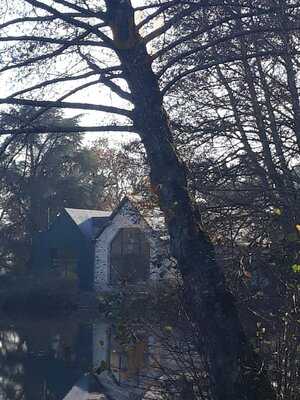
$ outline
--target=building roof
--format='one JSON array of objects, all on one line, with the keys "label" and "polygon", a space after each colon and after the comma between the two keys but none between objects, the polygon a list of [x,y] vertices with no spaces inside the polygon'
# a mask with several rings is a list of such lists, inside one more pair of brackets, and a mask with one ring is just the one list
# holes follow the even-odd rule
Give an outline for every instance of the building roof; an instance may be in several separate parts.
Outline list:
[{"label": "building roof", "polygon": [[101,230],[102,226],[106,224],[109,219],[111,212],[107,211],[93,210],[80,209],[68,208],[64,208],[65,211],[71,218],[81,231],[88,239],[92,239],[96,236],[98,231]]},{"label": "building roof", "polygon": [[139,205],[134,199],[125,196],[113,211],[106,211],[92,210],[68,208],[63,209],[72,219],[86,237],[90,240],[94,239],[100,236],[109,223],[122,208],[125,203],[129,201],[136,210],[144,219],[151,229],[157,232],[161,238],[167,236],[165,228],[163,213],[157,208],[141,213]]}]

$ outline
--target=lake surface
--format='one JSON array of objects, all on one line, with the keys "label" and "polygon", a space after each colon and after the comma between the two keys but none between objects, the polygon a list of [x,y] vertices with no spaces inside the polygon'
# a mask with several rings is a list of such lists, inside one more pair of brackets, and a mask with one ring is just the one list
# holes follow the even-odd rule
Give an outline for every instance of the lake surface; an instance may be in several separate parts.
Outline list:
[{"label": "lake surface", "polygon": [[71,319],[53,320],[5,320],[0,323],[0,400],[47,400],[61,400],[80,375],[92,368],[91,345],[91,336],[92,326],[89,322],[83,324]]},{"label": "lake surface", "polygon": [[104,320],[80,321],[75,318],[62,318],[60,319],[37,320],[21,319],[14,320],[2,319],[0,323],[0,400],[61,400],[83,373],[98,369],[104,368],[108,365],[114,373],[116,378],[120,382],[127,380],[134,380],[138,383],[140,375],[147,365],[147,342],[141,339],[128,346],[126,352],[115,337],[112,323]]}]

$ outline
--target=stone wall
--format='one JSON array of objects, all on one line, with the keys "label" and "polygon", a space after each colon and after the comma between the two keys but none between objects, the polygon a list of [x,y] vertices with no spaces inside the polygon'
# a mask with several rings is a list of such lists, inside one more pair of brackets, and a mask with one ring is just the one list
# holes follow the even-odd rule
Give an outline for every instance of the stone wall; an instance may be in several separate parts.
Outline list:
[{"label": "stone wall", "polygon": [[98,291],[108,291],[112,289],[112,287],[109,283],[110,253],[110,244],[121,228],[137,227],[143,231],[149,243],[150,249],[150,279],[154,281],[159,280],[160,272],[158,265],[161,253],[161,242],[158,236],[142,217],[140,214],[130,201],[126,201],[113,218],[111,222],[97,239],[95,245],[95,257],[94,280],[94,288]]}]

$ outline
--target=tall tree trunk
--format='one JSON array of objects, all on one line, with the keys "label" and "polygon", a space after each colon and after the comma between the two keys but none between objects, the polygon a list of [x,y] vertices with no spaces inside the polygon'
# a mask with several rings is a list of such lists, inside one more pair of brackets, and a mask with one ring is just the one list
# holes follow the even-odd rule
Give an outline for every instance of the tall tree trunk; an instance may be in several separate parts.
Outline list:
[{"label": "tall tree trunk", "polygon": [[146,151],[151,171],[151,183],[158,195],[160,206],[165,216],[167,226],[169,231],[172,255],[176,258],[182,275],[190,312],[202,335],[205,349],[209,364],[209,373],[212,384],[212,392],[214,400],[269,400],[275,398],[263,365],[249,345],[240,322],[233,297],[227,290],[223,273],[220,267],[216,262],[213,246],[201,227],[188,192],[185,166],[180,159],[172,142],[172,135],[167,114],[165,110],[157,79],[151,68],[151,59],[144,44],[136,31],[133,16],[133,11],[129,0],[106,0],[107,8],[111,27],[114,34],[114,41],[123,69],[125,77],[131,91],[134,107],[134,123],[139,132]]}]

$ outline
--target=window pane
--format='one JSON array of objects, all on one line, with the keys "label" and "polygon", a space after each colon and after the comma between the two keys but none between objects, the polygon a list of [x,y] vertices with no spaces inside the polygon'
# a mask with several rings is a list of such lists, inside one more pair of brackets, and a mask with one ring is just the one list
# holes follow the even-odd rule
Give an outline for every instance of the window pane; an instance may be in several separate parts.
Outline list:
[{"label": "window pane", "polygon": [[140,254],[140,231],[136,229],[124,229],[123,232],[123,254],[136,254],[136,255]]},{"label": "window pane", "polygon": [[119,232],[113,240],[111,246],[111,254],[110,277],[111,283],[136,283],[140,281],[146,281],[149,277],[150,251],[149,245],[143,233],[138,228],[123,228]]}]

